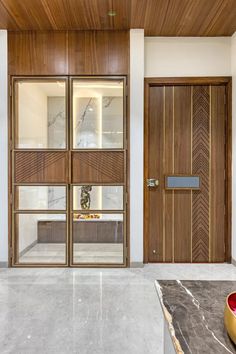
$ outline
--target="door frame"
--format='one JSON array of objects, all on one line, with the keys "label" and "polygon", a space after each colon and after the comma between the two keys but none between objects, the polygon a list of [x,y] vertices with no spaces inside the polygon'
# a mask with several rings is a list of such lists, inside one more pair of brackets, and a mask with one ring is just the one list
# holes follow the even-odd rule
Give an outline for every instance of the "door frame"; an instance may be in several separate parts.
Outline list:
[{"label": "door frame", "polygon": [[175,77],[145,78],[144,81],[144,187],[143,185],[144,191],[144,231],[144,263],[148,263],[149,231],[148,226],[149,216],[148,212],[149,198],[148,192],[145,181],[148,177],[148,154],[149,138],[148,134],[149,120],[149,92],[151,87],[156,86],[178,86],[185,85],[183,86],[206,85],[224,85],[226,88],[226,132],[225,130],[226,138],[226,147],[225,151],[226,155],[225,158],[226,164],[225,169],[226,173],[225,180],[226,197],[225,204],[226,208],[225,213],[225,262],[231,263],[231,248],[232,226],[232,77],[228,76],[220,77]]},{"label": "door frame", "polygon": [[[129,181],[130,177],[129,170],[130,142],[129,117],[129,75],[119,75],[9,75],[8,78],[8,267],[21,268],[89,268],[126,268],[130,267],[130,226],[129,221],[130,209],[129,205],[130,201],[130,192]],[[24,263],[15,263],[16,241],[13,217],[14,183],[13,179],[14,173],[14,158],[13,160],[14,151],[41,151],[45,152],[50,151],[62,151],[67,152],[70,160],[72,152],[76,151],[80,151],[80,149],[75,150],[71,145],[71,133],[70,129],[72,125],[72,83],[73,79],[122,79],[124,84],[123,91],[123,126],[124,132],[123,145],[123,149],[103,149],[110,151],[116,151],[120,150],[124,151],[124,193],[123,197],[124,205],[122,213],[123,215],[123,227],[124,231],[123,244],[123,263],[119,264],[89,263],[73,263],[69,260],[74,256],[68,257],[71,250],[72,243],[71,206],[72,200],[71,196],[72,192],[68,185],[77,185],[71,183],[71,176],[68,176],[68,183],[45,183],[45,185],[65,185],[67,193],[67,209],[65,212],[67,222],[66,249],[66,256],[65,263],[34,263],[30,264]],[[67,143],[65,149],[60,150],[51,148],[41,149],[18,149],[14,147],[14,108],[15,82],[26,79],[39,81],[44,79],[53,80],[65,79],[66,89],[65,93],[67,98],[66,103],[66,111],[68,123],[66,127],[66,139]],[[44,183],[25,183],[24,185],[44,185]],[[81,151],[99,151],[99,149],[84,149]]]}]

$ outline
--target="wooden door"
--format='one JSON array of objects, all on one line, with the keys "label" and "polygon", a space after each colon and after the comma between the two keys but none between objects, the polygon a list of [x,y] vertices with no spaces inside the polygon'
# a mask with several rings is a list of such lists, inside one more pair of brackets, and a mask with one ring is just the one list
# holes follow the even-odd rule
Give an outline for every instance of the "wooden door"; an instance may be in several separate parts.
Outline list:
[{"label": "wooden door", "polygon": [[[146,95],[146,131],[145,170],[145,262],[222,262],[226,260],[226,192],[226,122],[227,114],[226,85],[218,85],[200,84],[194,85],[148,85]],[[148,182],[154,186],[147,186],[147,179],[155,179]]]}]

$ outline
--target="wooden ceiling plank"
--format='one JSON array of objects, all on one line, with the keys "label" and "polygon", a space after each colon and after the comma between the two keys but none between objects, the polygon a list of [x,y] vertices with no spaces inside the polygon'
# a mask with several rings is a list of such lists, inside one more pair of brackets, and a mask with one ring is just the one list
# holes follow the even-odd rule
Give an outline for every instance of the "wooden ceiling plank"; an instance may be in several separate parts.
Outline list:
[{"label": "wooden ceiling plank", "polygon": [[[131,28],[144,28],[146,36],[231,36],[236,30],[236,0],[0,0],[0,28],[11,30],[127,30]],[[112,10],[116,12],[116,17],[108,16],[108,12]]]},{"label": "wooden ceiling plank", "polygon": [[3,29],[11,28],[13,30],[18,30],[20,29],[14,17],[12,17],[10,13],[9,13],[7,9],[4,5],[1,0],[0,1],[0,28]]},{"label": "wooden ceiling plank", "polygon": [[[236,26],[236,1],[234,0],[233,1],[227,0],[228,1],[223,0],[219,0],[217,4],[216,0],[212,7],[211,14],[211,20],[208,25],[204,34],[208,36],[215,35],[213,34],[218,33],[218,35],[227,35],[227,34],[230,30],[230,23],[234,23]],[[214,9],[214,5],[215,7],[215,12]]]},{"label": "wooden ceiling plank", "polygon": [[51,30],[52,28],[42,5],[40,1],[22,0],[0,0],[5,7],[10,16],[14,19],[18,26],[20,30]]}]

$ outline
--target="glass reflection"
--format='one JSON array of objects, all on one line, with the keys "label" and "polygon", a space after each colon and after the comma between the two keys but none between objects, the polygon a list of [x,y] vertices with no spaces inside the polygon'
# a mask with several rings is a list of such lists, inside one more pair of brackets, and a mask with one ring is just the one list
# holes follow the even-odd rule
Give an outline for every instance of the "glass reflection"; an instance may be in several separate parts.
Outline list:
[{"label": "glass reflection", "polygon": [[64,149],[66,145],[66,89],[65,82],[61,80],[57,81],[34,81],[29,80],[25,81],[17,81],[15,85],[15,89],[17,93],[15,104],[15,132],[16,138],[15,144],[17,148],[32,148],[47,149],[51,148]]},{"label": "glass reflection", "polygon": [[73,147],[82,149],[85,148],[123,148],[123,80],[73,80]]},{"label": "glass reflection", "polygon": [[62,186],[17,186],[16,188],[15,205],[17,209],[22,210],[66,210],[66,187]]}]

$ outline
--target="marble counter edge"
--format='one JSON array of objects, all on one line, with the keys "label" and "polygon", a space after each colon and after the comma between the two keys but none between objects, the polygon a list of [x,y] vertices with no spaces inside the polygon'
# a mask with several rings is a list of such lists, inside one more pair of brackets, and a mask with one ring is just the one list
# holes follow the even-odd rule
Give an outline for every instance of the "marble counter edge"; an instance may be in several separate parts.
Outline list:
[{"label": "marble counter edge", "polygon": [[164,304],[162,290],[161,291],[161,286],[158,281],[159,280],[155,280],[155,286],[158,296],[163,313],[164,319],[167,323],[168,331],[169,329],[170,336],[172,340],[173,346],[177,354],[184,354],[184,352],[181,347],[180,343],[175,334],[175,330],[173,325],[172,322],[172,317],[171,315]]}]

